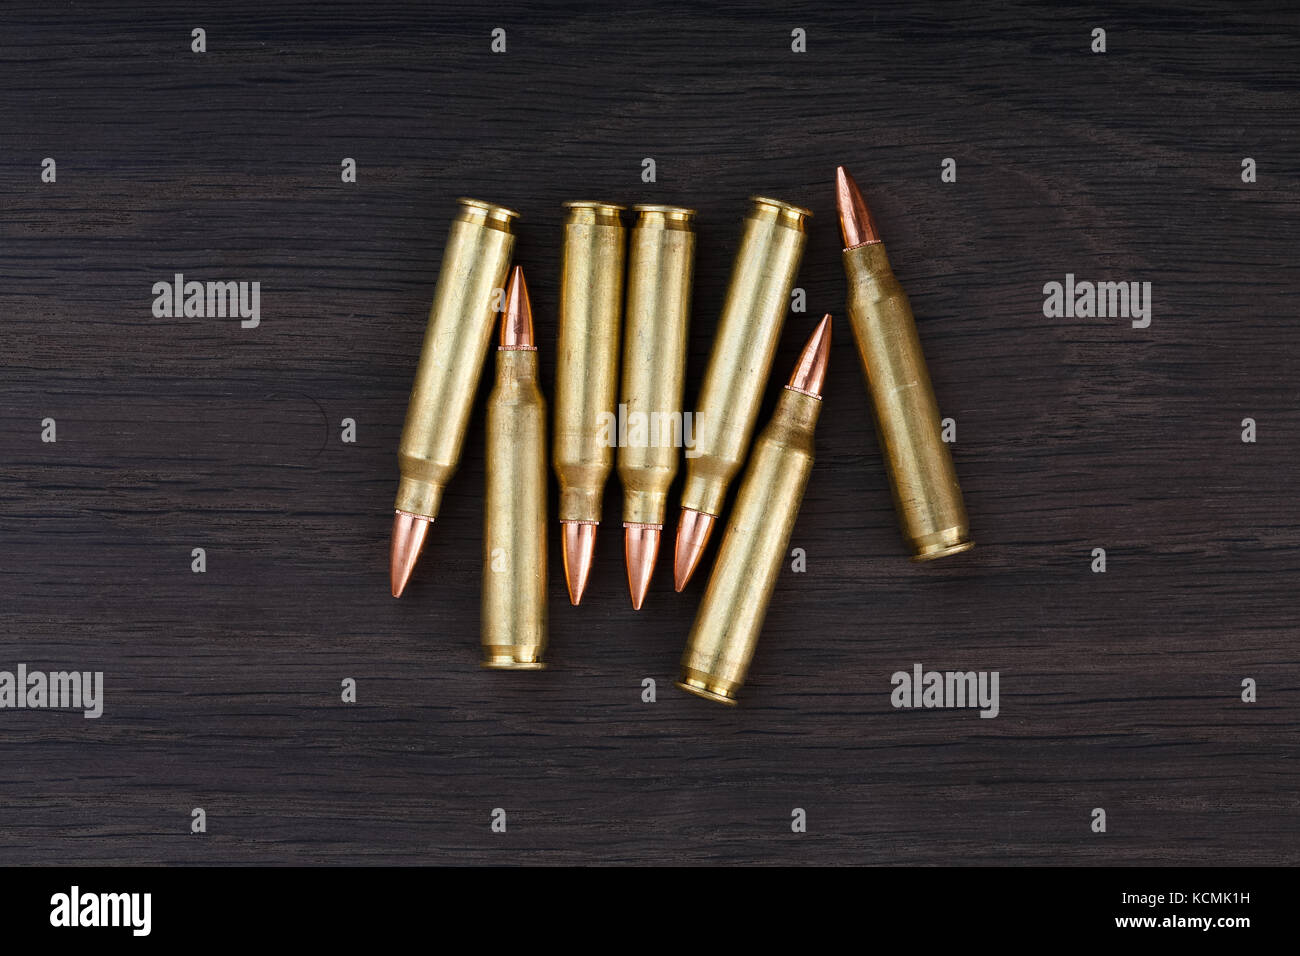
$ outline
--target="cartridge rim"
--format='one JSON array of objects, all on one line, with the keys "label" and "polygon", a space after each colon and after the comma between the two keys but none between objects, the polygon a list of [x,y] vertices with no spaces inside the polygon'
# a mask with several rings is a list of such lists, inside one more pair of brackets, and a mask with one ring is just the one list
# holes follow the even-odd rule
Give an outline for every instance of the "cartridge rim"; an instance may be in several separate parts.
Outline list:
[{"label": "cartridge rim", "polygon": [[704,684],[695,682],[684,677],[675,682],[675,686],[682,690],[705,699],[721,703],[730,706],[735,706],[738,702],[736,698],[727,696],[718,692],[711,690]]},{"label": "cartridge rim", "polygon": [[544,662],[536,660],[530,661],[520,661],[512,655],[499,655],[481,661],[481,668],[490,669],[536,671],[545,670],[547,666]]},{"label": "cartridge rim", "polygon": [[691,208],[661,204],[634,204],[632,208],[635,213],[661,213],[671,216],[678,216],[684,218],[691,218],[697,215],[697,211]]},{"label": "cartridge rim", "polygon": [[482,210],[488,218],[496,219],[502,222],[509,222],[520,217],[519,213],[513,209],[489,202],[466,197],[459,197],[457,201],[463,206],[478,210]]},{"label": "cartridge rim", "polygon": [[789,214],[793,214],[800,219],[813,217],[813,213],[809,209],[767,196],[754,195],[750,197],[750,202],[756,205],[761,205],[773,207],[782,212]]},{"label": "cartridge rim", "polygon": [[676,686],[690,693],[712,700],[729,704],[737,703],[736,691],[741,687],[740,683],[721,678],[683,663]]},{"label": "cartridge rim", "polygon": [[617,204],[600,201],[584,200],[576,200],[563,202],[564,207],[570,209],[592,209],[601,210],[619,213],[626,210],[626,206]]},{"label": "cartridge rim", "polygon": [[941,543],[928,546],[920,550],[912,556],[911,560],[918,563],[931,561],[936,559],[961,553],[972,549],[975,545],[975,541],[967,539],[956,544],[946,545]]}]

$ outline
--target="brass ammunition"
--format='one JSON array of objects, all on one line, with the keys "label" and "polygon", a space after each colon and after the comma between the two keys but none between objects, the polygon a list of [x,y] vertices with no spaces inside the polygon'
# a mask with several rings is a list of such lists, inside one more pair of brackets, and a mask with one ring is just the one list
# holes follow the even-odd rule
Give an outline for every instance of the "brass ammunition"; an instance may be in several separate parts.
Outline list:
[{"label": "brass ammunition", "polygon": [[627,283],[620,414],[626,422],[626,438],[618,451],[618,469],[623,489],[623,518],[627,532],[626,554],[633,605],[639,610],[654,567],[667,504],[667,492],[676,475],[684,434],[683,396],[695,243],[694,210],[662,205],[636,205],[637,220],[631,234]]},{"label": "brass ammunition", "polygon": [[680,527],[674,575],[680,592],[706,545],[713,519],[721,513],[728,488],[745,458],[784,321],[790,306],[790,297],[806,241],[805,221],[811,214],[808,210],[769,198],[752,197],[695,411],[696,447],[688,454],[686,479],[682,494],[683,524],[697,529],[693,540],[684,540]]},{"label": "brass ammunition", "polygon": [[838,197],[846,247],[842,257],[849,284],[848,311],[873,407],[877,431],[902,529],[915,561],[930,560],[968,550],[975,545],[969,537],[968,519],[949,448],[942,439],[940,415],[909,301],[892,270],[886,251],[856,184],[841,167],[838,173]]},{"label": "brass ammunition", "polygon": [[484,668],[536,670],[544,668],[543,657],[547,639],[546,456],[546,408],[538,383],[538,364],[529,302],[521,268],[516,267],[511,279],[498,350],[496,378],[487,407],[487,448],[481,615],[481,636]]},{"label": "brass ammunition", "polygon": [[753,655],[814,461],[814,431],[822,404],[820,397],[828,359],[831,332],[828,314],[812,334],[766,428],[757,438],[682,660],[679,687],[700,697],[734,705]]},{"label": "brass ammunition", "polygon": [[[514,244],[511,222],[518,214],[503,207],[463,198],[448,236],[399,447],[400,480],[395,503],[396,527],[409,532],[412,523],[424,526],[437,516],[445,486],[458,466],[474,398],[492,334],[498,292],[505,284]],[[424,527],[414,534],[403,533],[395,537],[392,566],[394,595],[399,594],[415,562]]]},{"label": "brass ammunition", "polygon": [[601,519],[604,487],[614,463],[614,449],[607,439],[615,417],[618,382],[619,342],[625,255],[625,231],[621,218],[622,206],[596,202],[569,202],[563,244],[554,402],[553,462],[560,486],[558,516],[565,525],[565,567],[572,603],[580,600],[594,545],[594,533],[591,528],[579,530],[579,525],[595,526]]}]

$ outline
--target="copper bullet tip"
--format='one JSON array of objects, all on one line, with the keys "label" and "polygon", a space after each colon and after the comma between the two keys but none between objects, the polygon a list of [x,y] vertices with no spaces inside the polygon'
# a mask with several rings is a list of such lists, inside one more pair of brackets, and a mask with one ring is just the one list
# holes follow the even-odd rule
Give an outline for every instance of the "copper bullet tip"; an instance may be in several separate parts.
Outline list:
[{"label": "copper bullet tip", "polygon": [[594,522],[562,521],[562,548],[565,576],[572,606],[579,605],[585,591],[593,561],[596,533],[598,525]]},{"label": "copper bullet tip", "polygon": [[392,535],[390,558],[390,570],[391,590],[393,597],[400,597],[406,586],[418,561],[432,519],[399,511],[395,513]]},{"label": "copper bullet tip", "polygon": [[662,525],[634,524],[625,523],[625,554],[630,592],[633,606],[636,611],[641,609],[656,564]]},{"label": "copper bullet tip", "polygon": [[843,166],[838,166],[836,174],[836,197],[843,242],[846,249],[881,241],[870,212],[858,186]]},{"label": "copper bullet tip", "polygon": [[535,348],[531,304],[522,268],[516,265],[513,269],[506,289],[506,303],[501,326],[500,339],[500,348],[510,350],[530,350]]},{"label": "copper bullet tip", "polygon": [[674,582],[676,592],[682,592],[695,570],[707,545],[715,520],[715,516],[683,507],[677,534],[674,559]]},{"label": "copper bullet tip", "polygon": [[828,312],[823,318],[811,335],[801,353],[786,388],[820,399],[826,375],[831,337],[831,316]]}]

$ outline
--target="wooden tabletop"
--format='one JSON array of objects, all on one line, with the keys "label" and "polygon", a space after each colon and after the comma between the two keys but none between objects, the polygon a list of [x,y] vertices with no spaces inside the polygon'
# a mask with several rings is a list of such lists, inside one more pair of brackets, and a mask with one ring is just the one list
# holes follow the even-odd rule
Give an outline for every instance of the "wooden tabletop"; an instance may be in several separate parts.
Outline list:
[{"label": "wooden tabletop", "polygon": [[[380,3],[225,4],[205,14],[29,4],[0,13],[0,610],[3,670],[104,672],[103,711],[0,709],[0,863],[357,863],[1293,864],[1300,862],[1297,440],[1300,436],[1297,107],[1300,19],[1288,5],[1183,4],[1145,13],[1060,4],[978,8],[783,3],[764,10],[625,2],[606,15],[574,2],[539,11],[515,2],[457,9]],[[486,379],[458,471],[406,596],[389,596],[387,564],[398,438],[455,197],[487,198],[521,211],[515,260],[528,271],[547,397],[551,397],[563,200],[685,204],[700,211],[687,397],[699,389],[748,196],[759,192],[814,210],[799,283],[807,310],[789,315],[774,368],[787,371],[817,317],[829,310],[837,323],[815,467],[791,545],[806,552],[806,571],[783,571],[741,705],[727,710],[671,686],[707,573],[675,595],[667,548],[641,613],[631,610],[623,565],[617,476],[611,478],[592,583],[582,607],[569,607],[552,530],[549,671],[512,674],[480,670],[478,640]],[[978,547],[928,566],[906,560],[847,319],[832,183],[842,162],[862,186],[914,308]],[[923,669],[999,672],[1000,710],[894,708],[891,674]],[[154,315],[155,283],[186,280],[260,282],[260,320]],[[1072,280],[1150,283],[1150,320],[1045,315],[1045,284]]]}]

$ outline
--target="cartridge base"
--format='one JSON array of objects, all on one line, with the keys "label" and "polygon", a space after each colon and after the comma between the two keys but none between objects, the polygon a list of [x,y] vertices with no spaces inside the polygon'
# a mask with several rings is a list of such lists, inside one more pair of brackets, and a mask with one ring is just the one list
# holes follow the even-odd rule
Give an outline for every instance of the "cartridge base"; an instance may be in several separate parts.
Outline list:
[{"label": "cartridge base", "polygon": [[915,552],[911,560],[915,562],[924,562],[968,551],[974,547],[975,541],[968,539],[966,528],[952,527],[911,542]]},{"label": "cartridge base", "polygon": [[520,670],[544,670],[547,665],[536,657],[538,651],[534,648],[523,648],[513,649],[503,646],[484,650],[485,657],[481,664],[482,668],[491,669]]},{"label": "cartridge base", "polygon": [[735,695],[740,685],[733,682],[722,680],[692,669],[683,667],[680,680],[675,683],[677,687],[691,694],[731,706],[735,706],[738,702]]}]

